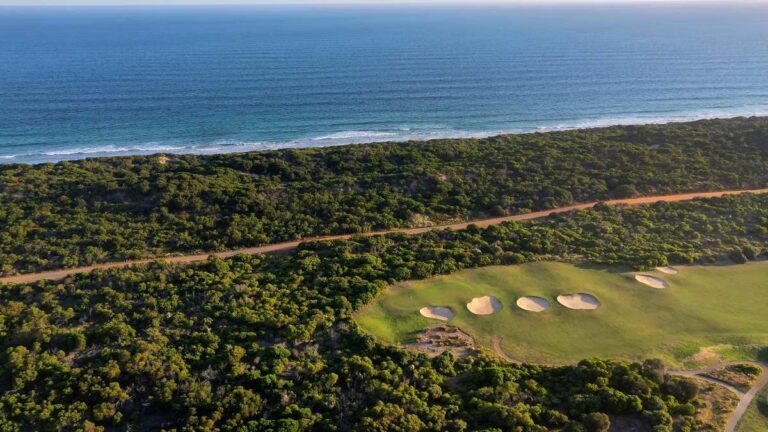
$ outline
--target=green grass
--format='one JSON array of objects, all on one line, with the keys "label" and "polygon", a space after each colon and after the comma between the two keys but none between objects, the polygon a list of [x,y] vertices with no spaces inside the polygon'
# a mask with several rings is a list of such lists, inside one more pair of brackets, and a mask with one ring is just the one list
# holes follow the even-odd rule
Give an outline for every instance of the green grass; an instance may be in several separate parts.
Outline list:
[{"label": "green grass", "polygon": [[[363,329],[387,342],[400,343],[410,341],[416,333],[435,321],[421,317],[417,310],[426,305],[450,306],[457,315],[452,323],[474,337],[477,343],[490,348],[495,337],[501,337],[503,349],[508,356],[531,362],[566,363],[590,357],[646,358],[653,356],[679,363],[703,347],[723,345],[729,358],[754,359],[761,350],[740,347],[765,346],[768,342],[768,262],[726,266],[698,266],[682,267],[677,275],[648,272],[669,281],[669,289],[656,290],[634,281],[631,274],[615,269],[581,267],[563,263],[546,262],[514,266],[492,267],[465,271],[424,281],[408,282],[389,289],[356,316]],[[576,311],[563,308],[554,299],[559,293],[589,292],[600,300],[602,307],[593,311]],[[473,296],[494,295],[503,302],[503,310],[491,316],[474,316],[464,307]],[[540,314],[520,310],[514,303],[522,295],[537,295],[550,300],[550,309]]]},{"label": "green grass", "polygon": [[732,361],[745,360],[756,360],[768,363],[768,346],[750,345],[738,345],[734,346],[726,346],[716,349],[716,352],[722,356],[726,360]]},{"label": "green grass", "polygon": [[736,429],[739,432],[768,432],[768,386],[766,386],[755,398],[743,416]]}]

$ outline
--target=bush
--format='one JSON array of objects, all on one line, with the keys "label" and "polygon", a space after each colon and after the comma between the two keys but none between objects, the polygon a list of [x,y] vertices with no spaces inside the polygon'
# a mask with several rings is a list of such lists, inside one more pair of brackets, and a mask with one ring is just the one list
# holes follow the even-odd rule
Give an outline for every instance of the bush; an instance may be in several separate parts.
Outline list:
[{"label": "bush", "polygon": [[665,411],[659,410],[654,411],[644,411],[643,416],[651,425],[654,432],[672,432],[673,428],[673,420],[670,414]]},{"label": "bush", "polygon": [[755,260],[758,256],[760,253],[760,249],[757,248],[752,246],[745,246],[742,250],[743,255],[749,260]]},{"label": "bush", "polygon": [[583,421],[587,432],[607,432],[610,428],[611,423],[609,418],[606,414],[598,412],[594,412],[586,415]]},{"label": "bush", "polygon": [[748,259],[742,250],[735,250],[731,252],[729,256],[732,261],[737,264],[742,264],[747,263]]},{"label": "bush", "polygon": [[675,377],[666,382],[663,387],[664,391],[674,397],[681,403],[686,403],[695,399],[698,395],[699,391],[699,387],[697,383],[689,379],[677,377]]},{"label": "bush", "polygon": [[569,423],[568,423],[564,429],[563,428],[563,432],[586,432],[586,429],[583,424],[578,422],[573,421]]},{"label": "bush", "polygon": [[691,403],[687,403],[685,404],[681,404],[673,408],[672,411],[675,415],[676,414],[684,416],[693,416],[696,412],[696,408]]},{"label": "bush", "polygon": [[662,384],[664,382],[666,370],[665,366],[662,360],[658,359],[648,359],[643,362],[643,375],[648,379],[658,384]]},{"label": "bush", "polygon": [[750,364],[737,364],[727,368],[735,372],[747,375],[754,376],[759,376],[762,372],[761,368]]}]

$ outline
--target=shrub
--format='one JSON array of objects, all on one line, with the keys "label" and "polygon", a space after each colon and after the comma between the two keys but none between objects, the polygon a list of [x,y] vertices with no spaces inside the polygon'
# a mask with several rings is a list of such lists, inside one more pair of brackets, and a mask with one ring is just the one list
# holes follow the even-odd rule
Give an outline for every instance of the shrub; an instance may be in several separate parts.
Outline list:
[{"label": "shrub", "polygon": [[609,418],[606,414],[599,412],[594,412],[586,415],[583,421],[585,427],[588,432],[607,432],[610,428],[611,423]]},{"label": "shrub", "polygon": [[743,264],[747,262],[748,260],[743,251],[738,249],[733,251],[732,251],[729,256],[731,260],[735,263],[739,264]]},{"label": "shrub", "polygon": [[697,383],[689,379],[676,377],[671,379],[664,384],[663,388],[665,392],[671,395],[681,403],[686,403],[692,401],[698,396],[699,388]]}]

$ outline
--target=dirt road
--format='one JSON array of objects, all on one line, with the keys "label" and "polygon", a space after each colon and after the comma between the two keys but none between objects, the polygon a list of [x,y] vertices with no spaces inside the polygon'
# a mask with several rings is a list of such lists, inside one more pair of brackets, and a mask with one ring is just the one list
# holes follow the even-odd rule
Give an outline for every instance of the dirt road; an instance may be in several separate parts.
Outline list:
[{"label": "dirt road", "polygon": [[[391,230],[310,238],[256,247],[244,248],[230,251],[168,257],[159,257],[148,259],[108,263],[91,266],[72,268],[4,277],[0,278],[0,283],[29,283],[41,280],[59,280],[69,275],[80,273],[85,273],[98,269],[118,268],[147,263],[158,260],[177,264],[192,263],[206,260],[210,256],[225,258],[240,254],[262,254],[290,250],[307,241],[323,241],[343,239],[347,239],[353,236],[372,236],[393,233],[401,233],[412,235],[435,230],[459,230],[464,229],[471,225],[476,225],[483,228],[509,221],[523,221],[541,218],[554,214],[594,207],[599,202],[590,202],[541,211],[496,218],[420,228],[391,229]],[[709,198],[748,193],[768,193],[768,189],[753,189],[749,190],[737,190],[654,196],[603,201],[606,205],[636,205],[660,202],[673,202],[691,200],[697,198]]]}]

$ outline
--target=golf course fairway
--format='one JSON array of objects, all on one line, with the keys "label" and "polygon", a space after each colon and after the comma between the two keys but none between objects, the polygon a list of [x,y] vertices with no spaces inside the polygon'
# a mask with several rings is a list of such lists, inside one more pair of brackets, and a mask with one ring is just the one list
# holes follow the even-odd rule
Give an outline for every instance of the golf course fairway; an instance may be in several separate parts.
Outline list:
[{"label": "golf course fairway", "polygon": [[[407,343],[413,341],[417,333],[438,321],[420,316],[419,310],[426,306],[449,307],[455,315],[449,322],[474,338],[476,344],[491,349],[500,348],[506,356],[523,361],[561,364],[591,357],[613,357],[631,359],[658,357],[679,364],[685,362],[705,347],[730,347],[768,345],[768,261],[741,265],[705,266],[683,266],[673,275],[657,271],[640,272],[665,280],[669,286],[665,289],[655,289],[635,280],[636,273],[608,268],[577,266],[553,261],[520,265],[485,267],[420,281],[407,282],[389,288],[372,303],[357,314],[356,319],[362,329],[384,341],[391,343]],[[558,296],[579,293],[592,295],[600,306],[591,310],[568,309],[555,301]],[[467,302],[481,296],[494,296],[504,307],[493,315],[476,315],[467,310]],[[516,301],[522,296],[537,296],[547,300],[552,306],[539,314],[516,307]],[[749,350],[724,349],[723,352],[749,352]]]}]

